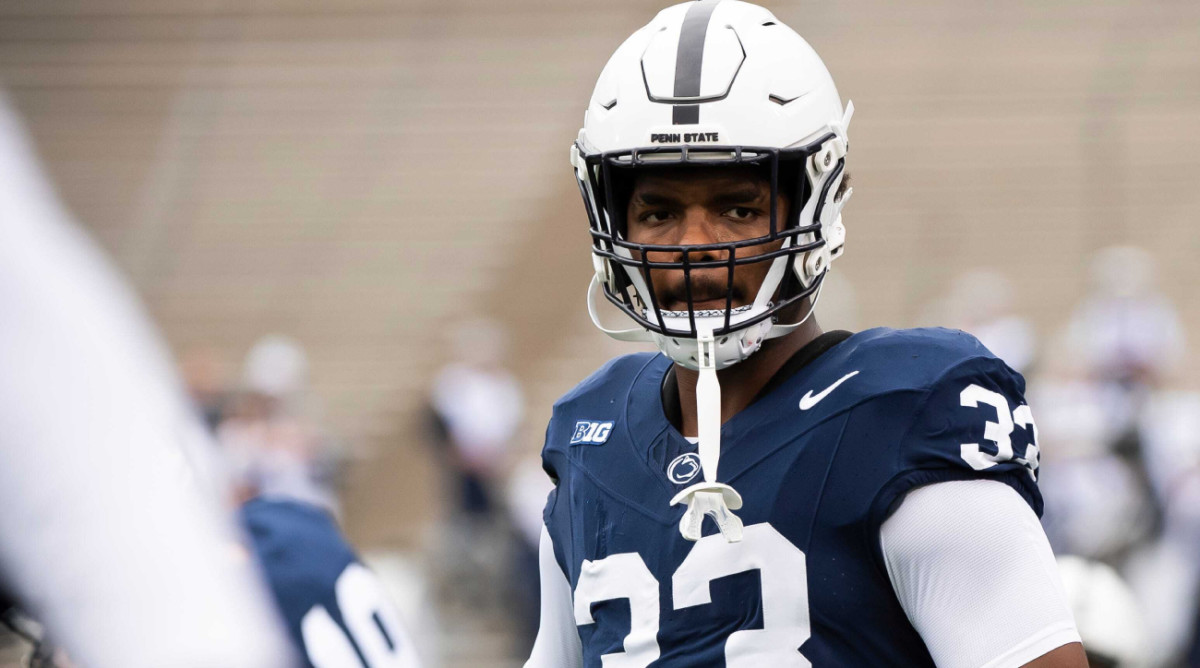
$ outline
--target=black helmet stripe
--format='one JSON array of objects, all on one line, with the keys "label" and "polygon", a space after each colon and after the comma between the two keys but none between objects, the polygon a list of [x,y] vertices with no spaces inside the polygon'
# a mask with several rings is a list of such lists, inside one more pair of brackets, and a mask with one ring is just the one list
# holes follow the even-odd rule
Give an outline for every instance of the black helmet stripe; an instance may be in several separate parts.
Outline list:
[{"label": "black helmet stripe", "polygon": [[[677,52],[674,88],[674,97],[699,97],[701,88],[701,79],[703,56],[707,31],[712,14],[720,0],[698,0],[687,10],[681,29]],[[699,104],[678,104],[673,106],[672,119],[674,125],[699,124]]]}]

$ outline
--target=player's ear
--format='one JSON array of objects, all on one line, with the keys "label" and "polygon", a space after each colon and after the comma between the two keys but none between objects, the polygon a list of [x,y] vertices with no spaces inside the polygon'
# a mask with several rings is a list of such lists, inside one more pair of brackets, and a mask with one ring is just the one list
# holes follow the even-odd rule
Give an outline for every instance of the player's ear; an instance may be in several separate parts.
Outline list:
[{"label": "player's ear", "polygon": [[848,169],[843,171],[842,179],[839,184],[838,189],[835,195],[835,200],[841,200],[849,189],[851,184],[851,173]]}]

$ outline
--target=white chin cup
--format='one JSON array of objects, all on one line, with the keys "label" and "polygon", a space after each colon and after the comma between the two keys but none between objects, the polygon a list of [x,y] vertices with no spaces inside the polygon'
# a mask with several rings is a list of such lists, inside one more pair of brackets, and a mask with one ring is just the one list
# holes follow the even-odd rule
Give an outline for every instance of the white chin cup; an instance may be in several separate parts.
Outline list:
[{"label": "white chin cup", "polygon": [[[760,322],[715,338],[715,367],[719,370],[745,360],[761,348],[773,325],[773,319],[768,318]],[[697,345],[694,337],[652,333],[653,340],[662,353],[683,367],[693,370],[699,370]],[[690,329],[687,315],[662,312],[663,320],[669,330]],[[697,329],[715,329],[724,325],[724,316],[695,317]],[[758,313],[761,309],[752,309],[743,320]],[[672,327],[673,321],[678,321],[679,327]],[[736,318],[730,323],[736,326]]]}]

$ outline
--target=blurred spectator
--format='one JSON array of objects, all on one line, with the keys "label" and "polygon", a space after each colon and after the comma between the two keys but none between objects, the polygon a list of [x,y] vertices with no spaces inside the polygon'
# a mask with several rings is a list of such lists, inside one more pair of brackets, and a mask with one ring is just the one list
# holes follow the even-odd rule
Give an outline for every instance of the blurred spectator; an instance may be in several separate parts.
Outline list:
[{"label": "blurred spectator", "polygon": [[498,604],[501,590],[497,583],[505,564],[511,535],[497,502],[512,447],[523,418],[523,395],[517,380],[503,365],[507,352],[507,334],[497,323],[482,318],[460,323],[452,337],[454,360],[439,371],[431,391],[429,413],[433,442],[446,476],[452,516],[442,535],[442,578],[450,598],[465,597],[472,607],[484,602]]},{"label": "blurred spectator", "polygon": [[1060,573],[1091,668],[1130,668],[1143,665],[1146,657],[1146,642],[1140,610],[1132,592],[1116,571],[1104,564],[1074,556],[1063,556],[1058,559]]},{"label": "blurred spectator", "polygon": [[1137,428],[1145,453],[1145,464],[1155,493],[1166,510],[1166,531],[1180,536],[1200,549],[1200,392],[1178,391],[1159,391],[1147,399],[1140,414]]},{"label": "blurred spectator", "polygon": [[1155,289],[1153,260],[1144,250],[1117,246],[1100,251],[1093,259],[1089,294],[1073,312],[1058,345],[1059,354],[1046,357],[1051,366],[1032,385],[1030,394],[1037,413],[1044,448],[1041,486],[1046,500],[1044,523],[1056,551],[1103,560],[1124,576],[1144,616],[1143,665],[1172,667],[1182,660],[1192,631],[1200,582],[1200,393],[1168,389],[1184,356],[1184,334],[1174,307]]},{"label": "blurred spectator", "polygon": [[316,423],[308,398],[308,359],[300,344],[285,336],[267,335],[257,341],[246,356],[238,388],[231,392],[224,380],[220,361],[210,349],[195,349],[184,356],[181,362],[189,391],[199,410],[214,424],[231,477],[246,537],[304,666],[383,666],[415,668],[420,664],[413,641],[375,573],[365,568],[341,531],[333,513],[337,510],[335,479],[340,459]]},{"label": "blurred spectator", "polygon": [[200,416],[210,431],[215,432],[223,419],[230,396],[224,365],[216,351],[206,347],[198,347],[186,351],[180,358],[179,366],[187,392]]},{"label": "blurred spectator", "polygon": [[1122,393],[1087,380],[1051,376],[1039,378],[1031,387],[1029,395],[1039,427],[1038,439],[1047,446],[1043,450],[1043,465],[1039,470],[1041,487],[1046,507],[1043,522],[1056,553],[1070,553],[1094,559],[1118,559],[1138,541],[1150,538],[1155,524],[1154,506],[1139,463],[1120,456],[1115,449],[1124,436],[1111,416],[1127,411]]},{"label": "blurred spectator", "polygon": [[489,515],[493,509],[493,486],[507,463],[508,452],[523,417],[523,395],[517,380],[503,365],[507,350],[507,334],[497,323],[479,318],[461,324],[454,333],[455,360],[440,371],[434,382],[431,399],[431,407],[435,428],[436,441],[455,479],[458,490],[456,509],[467,515]]},{"label": "blurred spectator", "polygon": [[1178,666],[1184,657],[1193,627],[1192,621],[1198,593],[1194,555],[1194,546],[1183,545],[1169,536],[1142,544],[1120,569],[1134,593],[1143,612],[1147,641],[1147,663],[1152,666]]},{"label": "blurred spectator", "polygon": [[1139,541],[1145,540],[1151,536],[1151,526],[1145,521],[1148,511],[1137,478],[1137,471],[1116,456],[1103,455],[1054,462],[1040,480],[1046,506],[1043,523],[1056,553],[1068,553],[1116,562]]},{"label": "blurred spectator", "polygon": [[1018,372],[1026,373],[1034,360],[1035,352],[1034,330],[1027,320],[1013,313],[1013,287],[1008,279],[995,271],[977,270],[960,276],[952,283],[949,293],[940,305],[944,311],[937,323],[972,333],[991,351]]},{"label": "blurred spectator", "polygon": [[1117,384],[1129,390],[1156,385],[1176,367],[1183,357],[1184,337],[1178,316],[1173,306],[1157,291],[1153,258],[1141,248],[1119,246],[1103,249],[1092,260],[1090,294],[1073,314],[1067,331],[1070,353],[1078,357],[1091,376],[1102,382]]},{"label": "blurred spectator", "polygon": [[[1046,469],[1063,484],[1047,484],[1047,524],[1052,536],[1090,536],[1091,549],[1072,539],[1057,544],[1088,556],[1118,559],[1116,542],[1130,548],[1137,541],[1157,538],[1166,514],[1160,479],[1171,466],[1164,467],[1162,456],[1155,454],[1165,439],[1146,440],[1141,411],[1182,359],[1184,336],[1174,309],[1155,289],[1153,259],[1143,250],[1130,247],[1111,247],[1098,252],[1092,262],[1089,294],[1073,313],[1063,335],[1054,367],[1033,388],[1043,437],[1055,446],[1045,454],[1054,465]],[[1105,489],[1101,501],[1087,489]],[[1107,550],[1097,550],[1095,543],[1106,543]],[[1169,422],[1162,422],[1156,429],[1160,433]]]},{"label": "blurred spectator", "polygon": [[229,414],[218,427],[217,434],[232,470],[232,476],[242,499],[258,495],[291,498],[325,508],[336,513],[338,509],[336,482],[341,463],[340,452],[318,426],[307,402],[308,358],[302,347],[292,339],[278,335],[268,335],[259,340],[247,355],[242,371],[242,386],[229,407]]},{"label": "blurred spectator", "polygon": [[1129,568],[1129,576],[1149,615],[1157,658],[1167,662],[1184,653],[1194,628],[1200,599],[1200,393],[1185,391],[1161,391],[1152,394],[1146,399],[1139,417],[1138,430],[1148,477],[1163,514],[1161,536],[1157,542],[1146,546],[1133,560]]},{"label": "blurred spectator", "polygon": [[514,654],[518,656],[529,655],[540,623],[540,595],[539,546],[544,524],[543,509],[553,485],[543,469],[540,456],[529,456],[518,462],[509,477],[507,489],[507,504],[515,536],[513,549],[511,602],[513,615],[517,624],[517,645]]}]

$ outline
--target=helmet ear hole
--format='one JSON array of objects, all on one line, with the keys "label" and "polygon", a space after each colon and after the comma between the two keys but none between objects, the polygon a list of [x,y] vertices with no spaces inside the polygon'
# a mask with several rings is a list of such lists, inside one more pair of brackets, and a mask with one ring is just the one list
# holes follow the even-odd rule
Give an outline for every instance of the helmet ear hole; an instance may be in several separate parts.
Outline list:
[{"label": "helmet ear hole", "polygon": [[780,301],[785,301],[798,294],[802,290],[803,286],[798,275],[800,271],[800,266],[796,257],[791,257],[786,271],[780,282],[775,298]]},{"label": "helmet ear hole", "polygon": [[628,239],[627,210],[635,181],[635,175],[631,169],[612,168],[607,170],[607,175],[610,181],[608,185],[613,201],[605,203],[614,224],[614,232],[623,239]]},{"label": "helmet ear hole", "polygon": [[787,217],[780,226],[780,231],[794,228],[800,224],[800,214],[809,196],[810,189],[808,180],[802,167],[803,160],[779,160],[778,177],[780,195],[785,199],[788,205],[788,213]]}]

